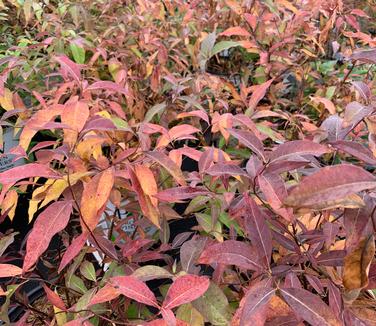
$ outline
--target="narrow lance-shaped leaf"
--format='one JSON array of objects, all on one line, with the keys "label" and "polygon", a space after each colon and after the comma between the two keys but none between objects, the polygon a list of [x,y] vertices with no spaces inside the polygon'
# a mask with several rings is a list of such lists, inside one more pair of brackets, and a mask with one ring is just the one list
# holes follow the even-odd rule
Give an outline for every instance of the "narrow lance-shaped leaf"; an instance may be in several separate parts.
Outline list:
[{"label": "narrow lance-shaped leaf", "polygon": [[176,279],[167,292],[166,297],[163,303],[162,307],[165,309],[173,309],[173,308],[192,301],[198,298],[206,292],[210,284],[209,278],[203,276],[189,275],[185,275]]},{"label": "narrow lance-shaped leaf", "polygon": [[85,184],[82,196],[80,209],[82,216],[83,221],[81,221],[83,230],[88,232],[87,228],[89,228],[91,231],[95,229],[99,220],[99,213],[102,208],[107,202],[112,188],[114,183],[114,170],[111,168],[109,168],[97,175],[92,178],[89,182]]},{"label": "narrow lance-shaped leaf", "polygon": [[306,290],[298,288],[288,288],[284,289],[280,289],[281,295],[298,316],[302,318],[313,326],[340,326],[342,325],[339,321],[335,316],[332,310],[317,296]]},{"label": "narrow lance-shaped leaf", "polygon": [[255,249],[249,245],[243,242],[232,240],[228,240],[221,243],[217,243],[208,247],[204,251],[200,256],[199,263],[204,264],[209,264],[216,263],[228,265],[234,265],[242,268],[256,271],[262,269],[259,263],[259,259]]},{"label": "narrow lance-shaped leaf", "polygon": [[267,305],[272,296],[274,295],[275,291],[270,285],[269,280],[265,280],[260,282],[248,289],[242,303],[242,311],[240,319],[240,325],[246,325],[251,324],[256,326],[259,325],[264,325],[266,319]]},{"label": "narrow lance-shaped leaf", "polygon": [[265,161],[265,156],[262,143],[252,132],[248,131],[233,129],[227,129],[227,131],[241,143],[249,148],[258,155],[261,159]]},{"label": "narrow lance-shaped leaf", "polygon": [[319,203],[327,202],[339,199],[363,190],[375,188],[376,186],[376,178],[371,174],[360,167],[343,163],[342,165],[329,166],[323,168],[309,176],[305,177],[301,183],[292,190],[284,202],[287,206],[296,207],[309,207]]},{"label": "narrow lance-shaped leaf", "polygon": [[260,101],[265,95],[270,86],[274,80],[275,79],[271,79],[271,80],[265,82],[265,83],[258,85],[254,86],[254,89],[248,104],[248,108],[247,109],[246,114],[250,114],[257,106]]},{"label": "narrow lance-shaped leaf", "polygon": [[71,201],[60,201],[52,204],[48,207],[39,215],[27,240],[26,247],[26,254],[23,266],[23,271],[26,272],[30,270],[47,248],[53,236],[65,228],[71,215],[73,206]]},{"label": "narrow lance-shaped leaf", "polygon": [[154,196],[157,197],[160,201],[169,202],[176,202],[188,199],[194,198],[198,196],[205,195],[209,194],[209,193],[205,188],[201,187],[193,188],[194,187],[184,186],[183,187],[179,187],[171,188],[161,191],[156,195]]},{"label": "narrow lance-shaped leaf", "polygon": [[20,275],[22,274],[22,270],[20,267],[10,264],[0,264],[0,278],[7,277],[11,277],[15,276]]},{"label": "narrow lance-shaped leaf", "polygon": [[246,230],[250,239],[254,245],[257,249],[260,257],[264,262],[268,268],[270,264],[271,255],[272,251],[272,239],[271,232],[266,223],[266,216],[262,212],[253,199],[246,195],[245,198],[246,207],[247,207],[245,219]]},{"label": "narrow lance-shaped leaf", "polygon": [[185,186],[186,186],[186,182],[182,172],[178,166],[167,156],[161,152],[153,151],[154,152],[150,152],[146,153],[147,156],[158,163],[167,170],[180,185]]},{"label": "narrow lance-shaped leaf", "polygon": [[109,283],[123,295],[136,301],[150,306],[159,307],[158,303],[152,291],[147,287],[145,283],[132,276],[118,276],[112,277],[109,281]]},{"label": "narrow lance-shaped leaf", "polygon": [[272,152],[270,153],[269,158],[271,162],[279,160],[285,160],[288,158],[292,157],[309,155],[320,156],[326,153],[330,152],[330,150],[327,146],[316,143],[312,141],[304,140],[298,140],[294,141],[290,141],[280,145]]}]

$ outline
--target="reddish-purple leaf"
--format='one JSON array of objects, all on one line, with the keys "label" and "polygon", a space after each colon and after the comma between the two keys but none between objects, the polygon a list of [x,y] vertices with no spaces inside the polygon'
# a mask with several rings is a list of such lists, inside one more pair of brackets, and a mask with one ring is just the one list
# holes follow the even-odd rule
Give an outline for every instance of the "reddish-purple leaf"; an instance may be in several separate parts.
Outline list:
[{"label": "reddish-purple leaf", "polygon": [[157,198],[161,201],[170,202],[176,202],[188,199],[194,198],[197,196],[204,195],[208,195],[209,192],[204,188],[203,187],[199,187],[195,188],[187,186],[182,186],[184,187],[179,187],[171,188],[161,191],[156,195],[154,196]]},{"label": "reddish-purple leaf", "polygon": [[330,149],[326,146],[316,143],[312,141],[304,140],[293,141],[287,142],[278,146],[274,151],[270,153],[269,158],[270,161],[285,160],[292,157],[293,158],[297,156],[311,155],[318,156],[322,155],[326,153],[330,152]]},{"label": "reddish-purple leaf", "polygon": [[308,291],[303,289],[295,288],[290,288],[286,289],[280,289],[281,294],[285,300],[294,311],[296,315],[302,318],[313,326],[341,326],[341,324],[334,314],[332,310],[321,300],[319,296],[315,295]]},{"label": "reddish-purple leaf", "polygon": [[246,269],[258,271],[258,270],[262,269],[259,262],[259,258],[255,249],[249,245],[243,242],[239,241],[232,240],[228,240],[221,243],[217,243],[206,248],[199,258],[199,263],[204,264],[210,264],[217,263],[227,265],[234,265]]},{"label": "reddish-purple leaf", "polygon": [[370,173],[360,167],[348,164],[337,165],[325,167],[309,176],[305,177],[300,184],[293,188],[289,195],[284,201],[285,204],[292,207],[309,207],[319,203],[323,203],[340,199],[349,195],[363,190],[375,188],[376,186],[376,178]]},{"label": "reddish-purple leaf", "polygon": [[113,286],[109,284],[106,284],[103,288],[99,289],[99,290],[91,299],[87,306],[89,307],[89,306],[102,303],[104,302],[108,302],[116,298],[121,294],[120,291]]},{"label": "reddish-purple leaf", "polygon": [[53,291],[44,284],[43,285],[44,291],[46,292],[47,298],[50,303],[61,310],[66,310],[66,307],[62,299],[60,298],[58,294]]},{"label": "reddish-purple leaf", "polygon": [[343,306],[341,292],[337,286],[333,284],[330,280],[328,285],[329,297],[329,306],[335,314],[337,318],[340,318],[342,312]]},{"label": "reddish-purple leaf", "polygon": [[240,325],[258,325],[263,326],[266,319],[266,314],[268,306],[269,301],[276,291],[270,285],[270,281],[267,279],[257,283],[248,289],[242,302],[242,311],[240,319]]},{"label": "reddish-purple leaf", "polygon": [[201,156],[198,162],[199,171],[200,173],[204,173],[213,163],[214,157],[214,151],[212,147],[211,147],[207,149],[206,149]]},{"label": "reddish-purple leaf", "polygon": [[359,93],[363,98],[366,101],[368,101],[372,95],[371,91],[367,84],[361,81],[352,81],[352,84]]},{"label": "reddish-purple leaf", "polygon": [[253,112],[257,105],[260,101],[265,95],[270,86],[274,80],[275,79],[270,79],[272,80],[267,81],[262,84],[254,86],[254,89],[248,104],[248,108],[247,111]]},{"label": "reddish-purple leaf", "polygon": [[280,215],[288,221],[292,221],[293,219],[292,209],[283,207],[283,203],[287,196],[287,191],[284,183],[282,179],[279,175],[275,174],[268,174],[264,173],[266,174],[259,175],[257,179],[261,190],[266,198],[268,203],[273,209],[276,213]]},{"label": "reddish-purple leaf", "polygon": [[285,276],[284,288],[302,288],[302,285],[298,277],[295,272],[290,272]]},{"label": "reddish-purple leaf", "polygon": [[189,275],[183,275],[185,276],[178,277],[170,287],[166,295],[166,297],[163,303],[163,308],[167,310],[168,309],[172,309],[183,304],[188,303],[198,298],[206,292],[210,284],[209,278],[203,276]]},{"label": "reddish-purple leaf", "polygon": [[183,244],[180,250],[180,257],[182,268],[188,273],[194,273],[197,268],[199,272],[199,268],[195,266],[203,250],[208,239],[203,237],[201,238],[193,238]]},{"label": "reddish-purple leaf", "polygon": [[329,143],[335,148],[346,153],[351,155],[364,162],[371,165],[376,165],[376,160],[370,150],[361,144],[356,142],[350,141],[339,140],[337,141]]},{"label": "reddish-purple leaf", "polygon": [[126,96],[130,96],[130,91],[125,88],[111,81],[99,81],[97,82],[96,82],[87,87],[84,91],[103,90],[104,90],[121,93],[122,94]]},{"label": "reddish-purple leaf", "polygon": [[351,55],[350,59],[354,61],[356,60],[361,62],[363,63],[376,64],[376,49],[371,49],[369,50],[360,50],[355,52]]},{"label": "reddish-purple leaf", "polygon": [[271,232],[266,223],[266,216],[260,209],[253,199],[246,195],[244,197],[247,208],[245,218],[245,228],[250,239],[252,243],[258,251],[259,256],[266,264],[265,266],[269,268],[272,250],[272,239]]},{"label": "reddish-purple leaf", "polygon": [[112,277],[109,281],[109,283],[123,295],[136,301],[147,305],[152,306],[159,308],[159,306],[154,294],[146,285],[145,283],[132,276],[118,276]]},{"label": "reddish-purple leaf", "polygon": [[157,151],[152,151],[154,152],[147,152],[146,155],[150,158],[158,163],[168,171],[178,183],[182,186],[186,186],[186,182],[183,174],[181,170],[176,164],[174,161],[173,161],[167,156],[161,152]]},{"label": "reddish-purple leaf", "polygon": [[238,166],[231,164],[218,163],[218,164],[213,165],[205,171],[208,174],[212,176],[221,176],[225,175],[236,176],[244,176],[248,178],[249,177],[247,173],[241,168]]},{"label": "reddish-purple leaf", "polygon": [[113,122],[109,119],[99,116],[95,116],[90,119],[87,122],[83,128],[83,132],[88,133],[86,132],[93,131],[97,131],[99,130],[104,131],[108,131],[116,129],[116,128]]},{"label": "reddish-purple leaf", "polygon": [[324,289],[322,284],[319,278],[313,275],[306,274],[305,276],[311,286],[312,286],[315,291],[321,295],[325,294],[324,293]]},{"label": "reddish-purple leaf", "polygon": [[58,55],[60,56],[55,56],[55,60],[60,64],[62,69],[72,76],[77,82],[79,82],[81,77],[81,71],[80,66],[68,58],[67,56],[63,55]]},{"label": "reddish-purple leaf", "polygon": [[344,262],[344,257],[346,256],[346,252],[343,250],[334,250],[322,254],[316,258],[316,262],[321,265],[328,266],[342,266]]},{"label": "reddish-purple leaf", "polygon": [[77,256],[81,250],[85,243],[88,237],[88,233],[83,233],[74,239],[70,245],[67,249],[62,258],[58,269],[58,273],[59,273]]},{"label": "reddish-purple leaf", "polygon": [[0,278],[7,277],[11,277],[19,275],[23,274],[22,273],[22,269],[19,267],[14,265],[8,264],[0,264]]},{"label": "reddish-purple leaf", "polygon": [[39,215],[27,240],[26,247],[26,254],[23,266],[23,271],[26,272],[32,268],[39,258],[47,248],[53,236],[64,229],[69,221],[73,206],[72,201],[59,201],[52,204]]},{"label": "reddish-purple leaf", "polygon": [[227,131],[241,143],[250,149],[255,153],[264,161],[265,161],[265,156],[263,147],[263,143],[252,132],[243,130],[231,129],[227,129]]},{"label": "reddish-purple leaf", "polygon": [[37,163],[32,163],[21,166],[18,166],[0,173],[0,184],[13,184],[19,180],[26,178],[35,177],[42,177],[46,178],[55,179],[61,178],[62,177],[46,165],[41,164]]}]

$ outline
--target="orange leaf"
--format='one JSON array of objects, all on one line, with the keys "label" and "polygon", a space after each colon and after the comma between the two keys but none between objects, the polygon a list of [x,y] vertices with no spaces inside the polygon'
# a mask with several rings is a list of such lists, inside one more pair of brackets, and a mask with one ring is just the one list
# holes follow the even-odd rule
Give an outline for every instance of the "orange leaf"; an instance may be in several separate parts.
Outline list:
[{"label": "orange leaf", "polygon": [[100,210],[104,207],[107,202],[111,192],[114,182],[114,171],[111,167],[93,177],[89,182],[84,185],[84,188],[81,201],[81,212],[83,220],[82,225],[83,230],[87,231],[87,227],[92,231],[94,230],[98,223],[100,215]]},{"label": "orange leaf", "polygon": [[248,37],[251,35],[248,31],[243,28],[239,26],[235,27],[231,27],[227,29],[223,32],[218,35],[227,36],[244,36]]}]

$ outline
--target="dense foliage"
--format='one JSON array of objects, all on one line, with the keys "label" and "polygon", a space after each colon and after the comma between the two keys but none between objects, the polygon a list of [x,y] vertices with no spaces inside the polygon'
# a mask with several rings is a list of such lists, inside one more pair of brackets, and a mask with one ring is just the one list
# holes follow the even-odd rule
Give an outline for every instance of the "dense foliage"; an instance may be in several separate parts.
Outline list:
[{"label": "dense foliage", "polygon": [[[25,314],[19,325],[302,325],[376,325],[376,265],[375,256],[376,206],[376,117],[375,110],[376,19],[375,2],[335,0],[136,0],[81,1],[65,0],[0,0],[0,85],[1,127],[19,132],[19,145],[11,150],[15,160],[26,160],[26,164],[0,173],[1,221],[14,218],[21,196],[30,193],[28,217],[33,227],[18,253],[9,249],[17,234],[11,230],[0,237],[0,276],[5,278],[0,290],[3,301],[0,318],[9,324],[8,309],[15,305],[25,306]],[[38,304],[29,302],[20,289],[32,280],[42,283],[45,293]],[[191,223],[184,233],[173,232],[174,220]],[[51,240],[60,243],[51,249]]]}]

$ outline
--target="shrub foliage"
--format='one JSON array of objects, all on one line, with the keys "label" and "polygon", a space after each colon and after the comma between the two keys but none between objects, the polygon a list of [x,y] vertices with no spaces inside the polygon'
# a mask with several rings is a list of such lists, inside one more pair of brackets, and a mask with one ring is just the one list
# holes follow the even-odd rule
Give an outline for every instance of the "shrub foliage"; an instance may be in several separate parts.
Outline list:
[{"label": "shrub foliage", "polygon": [[[376,205],[376,119],[375,110],[376,18],[373,1],[315,0],[234,0],[204,1],[160,0],[56,1],[1,1],[0,72],[1,127],[19,134],[19,145],[11,150],[14,160],[26,163],[0,173],[1,220],[14,218],[20,196],[29,193],[28,218],[34,226],[18,252],[9,249],[16,235],[12,230],[0,236],[0,277],[5,277],[0,293],[5,300],[0,312],[0,318],[9,323],[8,309],[17,304],[26,307],[22,325],[42,322],[52,325],[224,325],[376,325],[376,268],[375,255]],[[24,284],[36,280],[44,287],[43,309],[21,295]],[[176,220],[193,226],[178,234],[172,229]],[[49,245],[54,238],[59,245]]]}]

